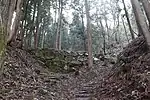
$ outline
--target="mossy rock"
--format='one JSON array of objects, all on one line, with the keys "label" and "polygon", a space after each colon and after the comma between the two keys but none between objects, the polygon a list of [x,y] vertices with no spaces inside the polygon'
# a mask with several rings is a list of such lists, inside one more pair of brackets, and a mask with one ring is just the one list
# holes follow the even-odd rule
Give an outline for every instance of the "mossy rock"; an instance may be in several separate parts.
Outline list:
[{"label": "mossy rock", "polygon": [[[39,50],[34,51],[30,50],[29,52],[32,52],[30,53],[35,54],[35,58],[41,61],[47,66],[50,71],[54,72],[67,73],[71,71],[71,72],[75,69],[77,69],[82,66],[82,63],[76,59],[81,58],[83,57],[77,57],[81,55],[76,54],[78,53],[73,54],[75,53],[70,53],[66,51],[51,49],[41,49]],[[66,67],[67,65],[67,69]]]}]

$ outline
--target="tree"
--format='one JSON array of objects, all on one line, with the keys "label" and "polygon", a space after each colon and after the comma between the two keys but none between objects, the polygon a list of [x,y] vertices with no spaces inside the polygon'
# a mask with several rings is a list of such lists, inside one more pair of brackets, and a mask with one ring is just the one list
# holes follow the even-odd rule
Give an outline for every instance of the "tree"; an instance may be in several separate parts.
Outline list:
[{"label": "tree", "polygon": [[100,20],[100,26],[102,31],[100,32],[102,32],[103,40],[103,52],[105,56],[106,53],[106,38],[105,33],[106,35],[102,22],[101,18]]},{"label": "tree", "polygon": [[89,68],[93,66],[93,62],[92,51],[92,38],[91,33],[92,35],[91,27],[90,16],[89,9],[89,5],[87,4],[89,4],[87,0],[85,0],[85,6],[86,12],[87,26],[86,25],[87,30],[86,28],[87,35],[88,47],[87,45],[88,49],[88,64]]},{"label": "tree", "polygon": [[123,15],[121,18],[123,25],[125,32],[126,37],[129,44],[129,38],[128,37],[126,28],[125,23],[123,19]]},{"label": "tree", "polygon": [[56,37],[55,48],[59,50],[61,50],[61,33],[62,19],[63,5],[63,0],[59,0],[59,4],[58,15],[59,15],[58,18],[59,16],[57,26]]},{"label": "tree", "polygon": [[149,24],[149,28],[150,26],[150,4],[149,0],[141,0],[142,3],[147,17]]},{"label": "tree", "polygon": [[141,34],[145,37],[149,50],[150,48],[150,33],[147,26],[145,21],[144,16],[140,7],[140,4],[138,0],[131,0],[132,7],[136,18],[136,21],[139,23],[140,27],[142,33]]},{"label": "tree", "polygon": [[[13,41],[15,41],[17,33],[17,32],[21,18],[22,14],[21,15],[21,10],[23,2],[23,0],[17,0],[16,5],[16,10],[15,8],[16,12],[15,10],[16,13],[16,17],[15,15],[14,22],[12,24],[12,29],[10,33],[9,31],[9,35],[7,41],[8,44],[12,42]],[[10,27],[9,25],[8,27]],[[10,7],[10,9],[11,9],[11,8]],[[11,16],[12,16],[12,15],[11,14]],[[11,20],[10,19],[10,21],[11,21]]]},{"label": "tree", "polygon": [[129,28],[131,35],[132,39],[134,39],[135,38],[131,25],[129,18],[128,12],[126,8],[126,6],[124,0],[122,0],[124,6],[125,14],[129,27]]},{"label": "tree", "polygon": [[73,9],[72,16],[73,14],[73,18],[71,24],[69,25],[70,29],[70,36],[71,40],[70,38],[71,42],[70,40],[71,45],[70,49],[77,51],[87,51],[86,42],[85,26],[84,25],[84,8],[83,10],[84,4],[80,3],[80,0],[74,0],[71,4],[71,8]]},{"label": "tree", "polygon": [[11,29],[13,15],[15,10],[17,0],[10,0],[10,5],[9,14],[7,28],[7,34],[10,34],[11,30],[10,27]]},{"label": "tree", "polygon": [[40,7],[41,9],[41,4],[42,0],[38,0],[37,9],[37,13],[35,25],[34,39],[34,48],[37,49],[38,45],[38,39],[39,31],[40,25],[39,27],[41,16],[40,15],[41,11]]},{"label": "tree", "polygon": [[85,46],[83,45],[85,45],[84,41],[86,41],[84,39],[85,35],[84,37],[83,24],[81,17],[80,19],[80,14],[76,11],[75,11],[71,14],[73,14],[73,19],[71,24],[70,25],[70,30],[71,42],[70,40],[71,44],[71,49],[77,51],[85,51]]},{"label": "tree", "polygon": [[7,35],[7,31],[8,27],[7,29],[9,15],[10,3],[11,5],[10,0],[1,0],[0,3],[1,4],[0,7],[0,75],[2,70],[3,72],[3,67],[4,59],[5,59],[4,55],[6,44]]}]

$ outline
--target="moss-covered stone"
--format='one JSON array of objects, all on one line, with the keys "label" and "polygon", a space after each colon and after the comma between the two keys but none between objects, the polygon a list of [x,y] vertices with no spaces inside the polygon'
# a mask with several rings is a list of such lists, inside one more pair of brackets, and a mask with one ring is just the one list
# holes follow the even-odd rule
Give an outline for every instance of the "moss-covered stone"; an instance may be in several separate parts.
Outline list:
[{"label": "moss-covered stone", "polygon": [[75,55],[75,56],[72,54],[65,51],[60,51],[53,49],[39,49],[41,50],[37,50],[35,54],[35,52],[33,53],[33,51],[29,51],[32,52],[33,55],[34,53],[36,57],[35,58],[41,61],[47,66],[50,71],[55,72],[67,73],[74,70],[75,69],[77,69],[82,66],[82,63],[79,61],[77,61],[78,55]]}]

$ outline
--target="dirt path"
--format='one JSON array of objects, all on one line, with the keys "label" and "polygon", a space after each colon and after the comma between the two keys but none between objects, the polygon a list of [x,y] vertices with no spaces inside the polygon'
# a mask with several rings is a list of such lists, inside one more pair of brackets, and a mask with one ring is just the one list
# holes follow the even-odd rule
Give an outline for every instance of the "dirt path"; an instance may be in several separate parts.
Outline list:
[{"label": "dirt path", "polygon": [[103,66],[103,61],[100,61],[99,64],[95,65],[92,70],[88,71],[85,71],[85,68],[81,69],[80,75],[75,77],[73,74],[69,76],[67,80],[62,82],[63,83],[59,86],[63,86],[61,87],[62,91],[64,91],[62,95],[62,98],[68,98],[63,100],[97,100],[93,95],[95,91],[94,90],[98,85],[99,87],[99,85],[104,77],[105,76],[107,75],[112,66],[111,64],[110,66],[110,64],[106,66],[107,65]]},{"label": "dirt path", "polygon": [[0,77],[0,89],[1,87],[0,94],[0,100],[97,100],[97,99],[93,97],[93,88],[95,88],[97,84],[99,84],[100,80],[102,80],[103,76],[107,75],[107,73],[110,69],[111,65],[104,64],[104,62],[100,61],[99,64],[95,65],[90,71],[86,70],[85,67],[81,69],[80,74],[76,77],[74,73],[68,74],[61,74],[48,72],[46,68],[37,62],[31,55],[24,51],[19,49],[9,48],[7,49],[5,67],[1,76]]}]

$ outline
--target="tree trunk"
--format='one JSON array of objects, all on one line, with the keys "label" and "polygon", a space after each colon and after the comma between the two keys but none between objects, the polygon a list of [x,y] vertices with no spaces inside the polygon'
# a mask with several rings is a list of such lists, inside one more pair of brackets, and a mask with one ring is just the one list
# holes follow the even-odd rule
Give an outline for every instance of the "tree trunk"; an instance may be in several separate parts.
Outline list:
[{"label": "tree trunk", "polygon": [[106,41],[105,32],[102,22],[102,20],[100,20],[100,24],[102,29],[103,43],[103,52],[105,56],[106,53]]},{"label": "tree trunk", "polygon": [[31,25],[28,33],[27,31],[26,37],[27,36],[26,38],[28,42],[28,47],[32,47],[31,42],[32,44],[32,36],[36,33],[34,32],[35,30],[35,18],[36,14],[37,2],[34,2],[33,9],[32,23],[32,27]]},{"label": "tree trunk", "polygon": [[134,34],[132,30],[131,23],[130,22],[128,13],[126,7],[124,0],[122,0],[124,7],[125,12],[125,16],[126,16],[129,27],[129,28],[131,35],[132,39],[136,38],[135,37]]},{"label": "tree trunk", "polygon": [[[25,48],[27,46],[25,45],[26,43],[24,36],[26,32],[25,29],[25,28],[27,21],[27,17],[26,19],[27,15],[27,11],[29,3],[30,0],[26,0],[28,1],[24,1],[24,7],[23,5],[24,13],[23,11],[24,15],[22,19],[22,29],[20,30],[22,30],[21,43],[21,49],[23,46],[23,41],[24,43]],[[27,34],[26,35],[27,37]]]},{"label": "tree trunk", "polygon": [[8,35],[7,32],[8,19],[10,6],[11,3],[10,0],[1,0],[1,3],[4,4],[0,6],[2,7],[1,10],[1,14],[2,22],[4,29],[4,33],[5,31],[6,35]]},{"label": "tree trunk", "polygon": [[126,37],[129,44],[129,39],[127,33],[126,27],[124,22],[123,17],[121,17],[123,25],[125,32]]},{"label": "tree trunk", "polygon": [[86,36],[84,24],[84,19],[83,15],[84,17],[83,7],[82,5],[82,13],[81,17],[82,21],[82,28],[83,36],[84,46],[84,50],[87,51],[86,38]]},{"label": "tree trunk", "polygon": [[105,16],[104,20],[105,18],[105,24],[107,31],[108,42],[111,40],[109,39],[110,37],[108,24],[107,17]]},{"label": "tree trunk", "polygon": [[88,42],[88,65],[90,69],[93,65],[93,61],[92,52],[92,38],[91,33],[92,35],[91,24],[90,20],[89,7],[88,2],[89,1],[85,0],[85,7],[86,11],[87,25],[87,30],[86,28]]},{"label": "tree trunk", "polygon": [[45,27],[45,19],[43,19],[43,23],[41,33],[42,31],[42,46],[40,47],[44,48],[45,40],[45,30],[44,32],[45,28],[44,25]]},{"label": "tree trunk", "polygon": [[39,28],[40,18],[40,10],[41,0],[40,0],[37,5],[37,13],[36,22],[34,36],[34,49],[37,49],[38,45],[38,40],[39,30],[40,26]]},{"label": "tree trunk", "polygon": [[8,22],[9,13],[10,3],[11,5],[10,0],[1,0],[0,3],[4,5],[0,5],[0,76],[2,74],[4,66],[3,66],[5,58],[4,55],[6,43],[7,32],[7,28]]},{"label": "tree trunk", "polygon": [[147,17],[149,24],[149,28],[150,26],[150,4],[148,0],[141,0],[142,3]]},{"label": "tree trunk", "polygon": [[18,0],[16,4],[16,16],[13,23],[11,32],[9,34],[9,38],[8,36],[7,42],[8,44],[12,42],[13,41],[15,41],[18,29],[20,22],[21,18],[22,14],[21,16],[22,12],[21,14],[22,11],[21,10],[23,2],[23,0]]},{"label": "tree trunk", "polygon": [[63,5],[63,1],[61,0],[59,0],[59,9],[58,13],[59,17],[58,20],[58,24],[56,36],[55,48],[59,50],[61,50],[61,32],[62,18]]},{"label": "tree trunk", "polygon": [[140,4],[139,1],[135,0],[131,0],[132,7],[137,21],[137,23],[138,21],[141,27],[142,34],[143,34],[145,38],[149,49],[150,49],[150,33],[147,26],[145,21],[144,16],[140,8]]},{"label": "tree trunk", "polygon": [[13,16],[15,9],[17,0],[10,0],[10,3],[9,14],[7,28],[7,34],[10,34],[11,30],[11,28]]},{"label": "tree trunk", "polygon": [[[10,3],[11,5],[10,0],[1,0],[0,3],[4,5],[0,5],[0,61],[1,61],[1,57],[4,51],[6,42],[7,33],[7,29],[8,21],[9,13]],[[1,67],[1,62],[0,64]]]}]

